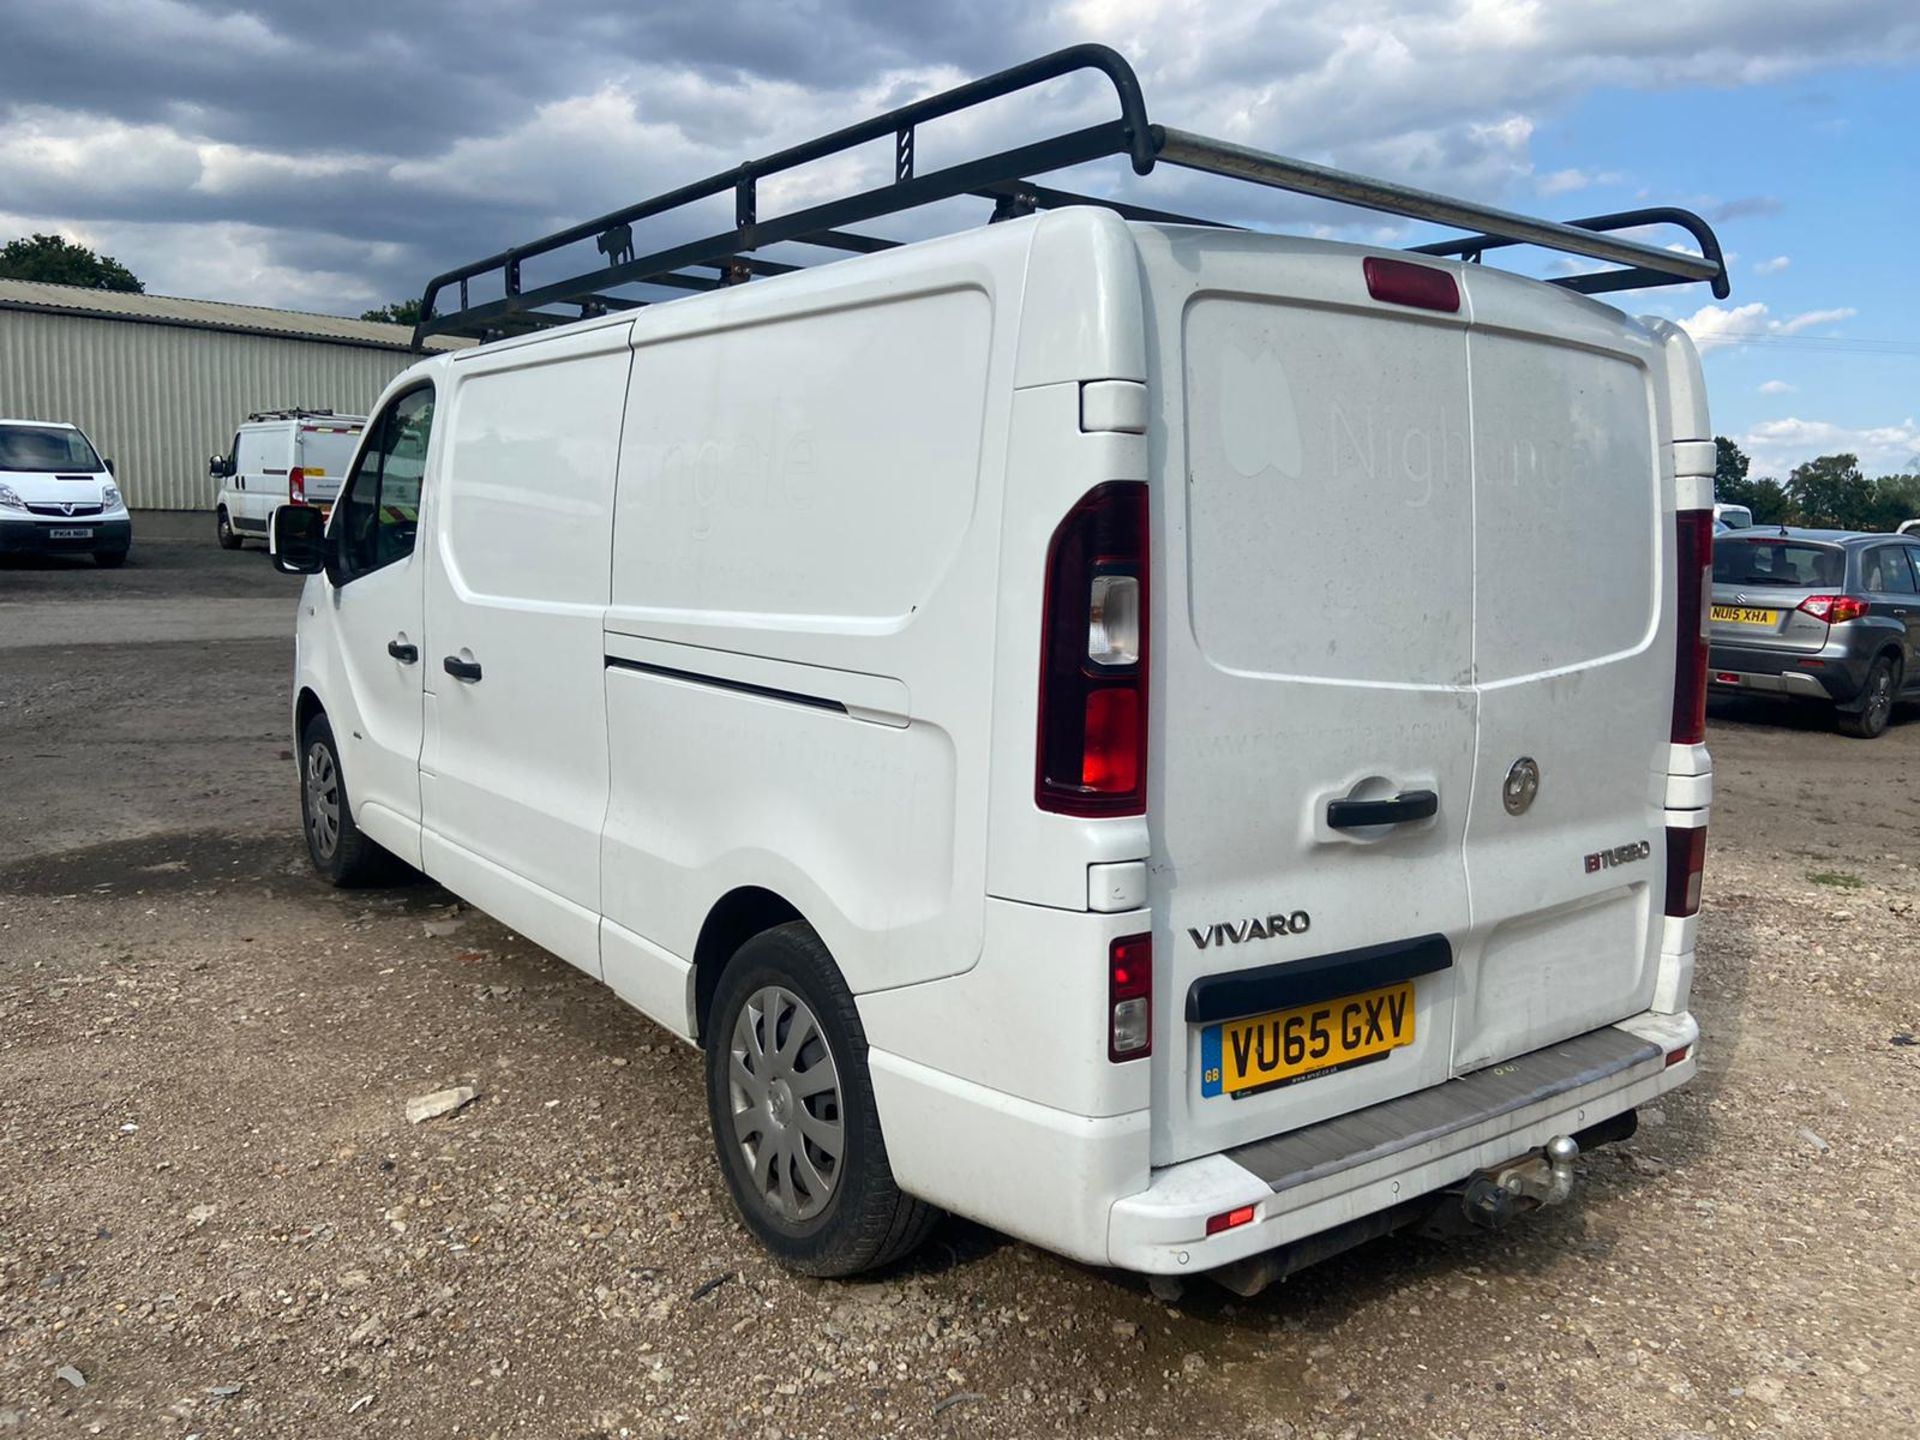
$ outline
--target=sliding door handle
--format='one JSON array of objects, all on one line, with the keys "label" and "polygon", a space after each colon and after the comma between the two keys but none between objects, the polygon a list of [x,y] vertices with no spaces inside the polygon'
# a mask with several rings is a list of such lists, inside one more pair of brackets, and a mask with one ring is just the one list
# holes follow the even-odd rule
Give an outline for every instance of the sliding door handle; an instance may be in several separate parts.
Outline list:
[{"label": "sliding door handle", "polygon": [[1403,791],[1393,798],[1370,800],[1342,799],[1329,801],[1327,807],[1327,823],[1330,828],[1344,830],[1405,823],[1430,818],[1437,813],[1438,803],[1437,792],[1430,790]]},{"label": "sliding door handle", "polygon": [[410,665],[416,663],[419,657],[418,646],[398,640],[390,640],[387,645],[387,653],[401,663]]},{"label": "sliding door handle", "polygon": [[482,678],[482,666],[477,662],[462,660],[456,656],[449,655],[443,658],[443,668],[448,675],[466,682],[479,682]]}]

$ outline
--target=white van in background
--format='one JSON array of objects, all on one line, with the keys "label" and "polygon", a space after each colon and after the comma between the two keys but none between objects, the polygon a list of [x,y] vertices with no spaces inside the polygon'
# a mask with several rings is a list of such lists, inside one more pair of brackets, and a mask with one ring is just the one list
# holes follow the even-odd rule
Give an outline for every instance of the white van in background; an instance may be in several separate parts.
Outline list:
[{"label": "white van in background", "polygon": [[1730,503],[1716,503],[1713,508],[1715,520],[1729,530],[1739,530],[1753,527],[1754,520],[1750,508],[1743,504]]},{"label": "white van in background", "polygon": [[[786,1264],[842,1275],[899,1257],[945,1208],[1084,1261],[1170,1276],[1211,1272],[1243,1293],[1366,1237],[1436,1216],[1489,1225],[1568,1195],[1581,1148],[1632,1133],[1633,1109],[1693,1076],[1699,1030],[1688,1008],[1711,778],[1702,722],[1714,445],[1697,353],[1683,330],[1487,264],[1210,226],[1063,198],[1044,212],[904,246],[837,229],[809,243],[871,253],[423,360],[384,394],[329,527],[291,507],[275,520],[276,563],[302,573],[293,715],[309,854],[334,884],[365,882],[397,856],[565,959],[707,1054],[707,1100],[719,1166],[748,1226]],[[1162,160],[1283,184],[1293,161],[1157,129]],[[1525,225],[1654,278],[1702,258],[1531,221]],[[456,314],[448,324],[538,324],[505,300]],[[928,113],[912,106],[842,134],[893,138]],[[655,256],[582,277],[607,286]],[[977,191],[986,160],[944,182]]]},{"label": "white van in background", "polygon": [[289,409],[254,413],[238,428],[227,456],[211,456],[208,472],[221,483],[216,503],[216,535],[221,548],[238,550],[247,538],[267,540],[273,514],[282,504],[303,504],[318,507],[324,514],[330,510],[365,423],[365,416],[337,414],[330,410]]}]

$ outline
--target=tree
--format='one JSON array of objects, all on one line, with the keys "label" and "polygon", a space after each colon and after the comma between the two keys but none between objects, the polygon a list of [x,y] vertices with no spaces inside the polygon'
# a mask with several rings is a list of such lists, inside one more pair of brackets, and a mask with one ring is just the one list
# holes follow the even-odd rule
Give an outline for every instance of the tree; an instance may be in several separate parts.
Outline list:
[{"label": "tree", "polygon": [[1785,489],[1778,480],[1763,477],[1747,483],[1745,498],[1739,502],[1748,505],[1756,525],[1779,525],[1791,523],[1793,516],[1793,505]]},{"label": "tree", "polygon": [[144,293],[144,285],[134,274],[112,257],[99,255],[87,247],[53,234],[37,234],[14,239],[0,249],[0,278],[47,282],[99,290]]},{"label": "tree", "polygon": [[1882,476],[1873,481],[1872,529],[1891,532],[1907,520],[1920,518],[1920,473],[1902,473]]},{"label": "tree", "polygon": [[1794,468],[1784,486],[1802,524],[1820,528],[1860,529],[1872,524],[1874,504],[1874,485],[1861,473],[1855,454],[1839,454],[1819,457]]},{"label": "tree", "polygon": [[381,307],[363,312],[360,318],[366,321],[390,323],[412,327],[418,323],[420,316],[420,300],[416,298],[395,301]]},{"label": "tree", "polygon": [[1715,496],[1717,500],[1727,503],[1748,503],[1743,499],[1734,499],[1735,492],[1746,487],[1751,461],[1732,440],[1724,436],[1716,436]]}]

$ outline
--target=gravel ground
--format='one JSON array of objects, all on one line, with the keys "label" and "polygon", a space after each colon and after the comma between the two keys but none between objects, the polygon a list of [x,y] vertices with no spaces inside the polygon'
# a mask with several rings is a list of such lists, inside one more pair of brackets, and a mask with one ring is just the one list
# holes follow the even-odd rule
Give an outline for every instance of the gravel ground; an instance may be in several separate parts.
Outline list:
[{"label": "gravel ground", "polygon": [[[1170,1308],[1134,1277],[1076,1266],[957,1220],[903,1268],[856,1284],[801,1280],[768,1264],[733,1218],[707,1143],[698,1059],[587,979],[430,886],[346,895],[318,885],[300,853],[285,719],[292,587],[256,553],[221,554],[202,518],[142,517],[134,563],[118,573],[65,564],[0,567],[0,1435],[221,1436],[1251,1436],[1910,1436],[1920,1430],[1920,1207],[1913,1196],[1920,1145],[1920,718],[1872,744],[1841,739],[1811,718],[1760,708],[1714,718],[1719,797],[1695,1002],[1705,1029],[1702,1078],[1646,1115],[1638,1138],[1587,1159],[1577,1201],[1490,1238],[1378,1241],[1245,1302],[1203,1286]],[[237,601],[257,601],[264,638],[166,640]],[[460,1084],[480,1093],[456,1114],[409,1125],[407,1100]],[[163,612],[176,630],[127,629],[131,610]]]}]

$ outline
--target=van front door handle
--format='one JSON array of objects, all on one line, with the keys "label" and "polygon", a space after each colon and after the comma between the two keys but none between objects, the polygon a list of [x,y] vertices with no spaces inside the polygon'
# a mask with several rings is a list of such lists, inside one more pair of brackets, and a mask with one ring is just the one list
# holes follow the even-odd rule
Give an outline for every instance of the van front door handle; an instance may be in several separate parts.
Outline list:
[{"label": "van front door handle", "polygon": [[1334,829],[1353,829],[1405,823],[1430,818],[1437,813],[1438,801],[1436,792],[1429,790],[1405,791],[1390,799],[1365,800],[1343,799],[1329,801],[1327,807],[1327,824]]},{"label": "van front door handle", "polygon": [[387,645],[387,653],[401,663],[410,665],[417,662],[419,653],[417,646],[397,640],[390,640]]},{"label": "van front door handle", "polygon": [[443,668],[448,675],[467,682],[479,682],[482,678],[482,667],[478,662],[464,661],[455,656],[450,655],[443,658]]}]

